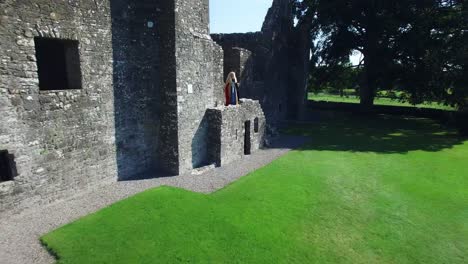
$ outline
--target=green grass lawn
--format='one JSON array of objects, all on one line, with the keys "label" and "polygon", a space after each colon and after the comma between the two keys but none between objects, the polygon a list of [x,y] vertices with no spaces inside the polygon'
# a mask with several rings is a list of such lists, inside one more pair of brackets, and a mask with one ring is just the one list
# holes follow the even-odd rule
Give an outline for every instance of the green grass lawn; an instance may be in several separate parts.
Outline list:
[{"label": "green grass lawn", "polygon": [[[455,110],[454,107],[444,105],[433,102],[428,102],[421,104],[413,105],[407,102],[402,102],[395,99],[388,98],[384,97],[375,97],[375,105],[398,106],[414,107],[423,108],[429,108],[445,110]],[[360,100],[359,97],[350,95],[342,97],[338,95],[326,94],[318,93],[320,94],[309,93],[309,100],[318,101],[335,102],[354,103],[358,104]]]},{"label": "green grass lawn", "polygon": [[339,118],[304,127],[290,128],[289,133],[304,134],[311,137],[311,143],[301,149],[292,152],[221,190],[210,195],[199,194],[175,188],[163,187],[144,192],[63,227],[42,237],[42,242],[58,255],[60,263],[270,263],[468,263],[468,141],[463,141],[453,132],[425,119],[406,119],[381,116],[373,118]]}]

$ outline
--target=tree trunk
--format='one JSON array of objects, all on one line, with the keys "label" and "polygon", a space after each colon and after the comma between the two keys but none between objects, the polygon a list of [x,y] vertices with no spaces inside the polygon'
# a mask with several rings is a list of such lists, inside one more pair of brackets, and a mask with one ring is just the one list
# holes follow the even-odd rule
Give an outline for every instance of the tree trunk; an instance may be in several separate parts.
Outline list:
[{"label": "tree trunk", "polygon": [[363,52],[364,56],[364,69],[366,82],[364,86],[360,90],[360,100],[361,110],[365,112],[372,110],[374,102],[375,93],[377,89],[377,51],[378,39],[376,26],[377,22],[375,7],[375,2],[371,1],[367,15],[366,32],[364,50]]},{"label": "tree trunk", "polygon": [[366,82],[364,86],[365,87],[361,87],[360,92],[360,103],[362,111],[370,111],[374,105],[375,92],[377,88],[377,80],[375,70],[376,65],[372,62],[375,60],[372,55],[368,54],[365,58],[364,69]]}]

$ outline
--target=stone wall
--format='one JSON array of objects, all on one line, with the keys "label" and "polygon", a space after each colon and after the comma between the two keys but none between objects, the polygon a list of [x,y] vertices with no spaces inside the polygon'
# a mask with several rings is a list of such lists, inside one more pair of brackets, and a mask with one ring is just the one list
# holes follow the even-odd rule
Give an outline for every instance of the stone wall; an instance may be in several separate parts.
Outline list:
[{"label": "stone wall", "polygon": [[234,47],[229,49],[224,49],[224,77],[225,79],[230,72],[235,72],[238,79],[241,80],[243,77],[247,66],[250,62],[252,53],[248,50],[242,48]]},{"label": "stone wall", "polygon": [[[262,32],[248,32],[246,33],[215,34],[211,34],[212,39],[223,47],[223,49],[230,49],[236,47],[240,47],[249,50],[253,52],[262,49],[266,50],[270,49],[271,45],[267,40]],[[254,55],[258,55],[257,51],[256,54]]]},{"label": "stone wall", "polygon": [[179,173],[189,172],[193,169],[213,163],[209,156],[208,149],[210,143],[209,132],[209,126],[206,115],[206,109],[223,103],[223,55],[221,47],[211,40],[209,33],[209,0],[195,1],[175,0],[176,9],[175,18],[176,51],[175,55],[177,68],[177,79],[178,129]]},{"label": "stone wall", "polygon": [[[0,152],[12,154],[15,158],[18,175],[11,181],[0,182],[0,212],[11,209],[18,211],[35,204],[46,203],[70,196],[79,191],[112,181],[159,176],[161,171],[171,175],[183,174],[203,166],[213,164],[223,165],[245,156],[245,132],[250,130],[250,151],[254,151],[262,147],[266,120],[259,102],[242,98],[240,106],[224,107],[223,49],[209,35],[209,0],[191,1],[180,0],[142,1],[112,0],[51,1],[47,0],[5,0],[0,2],[0,142]],[[241,85],[241,97],[262,98],[262,105],[277,104],[276,100],[285,100],[285,90],[265,88],[270,84],[265,81],[263,68],[267,69],[269,52],[273,50],[264,33],[239,34],[239,41],[254,50],[252,57],[250,51],[230,46],[230,63],[249,86]],[[50,67],[51,61],[65,60],[63,68],[54,66],[56,71],[64,71],[51,80],[65,86],[60,90],[48,90],[42,71],[42,56]],[[63,54],[51,48],[37,52],[36,44],[51,41],[63,46]]]},{"label": "stone wall", "polygon": [[235,46],[252,51],[252,58],[246,69],[247,74],[243,74],[241,81],[242,96],[259,100],[265,112],[269,134],[273,134],[278,122],[287,119],[297,119],[301,117],[306,101],[306,83],[309,70],[310,34],[310,28],[306,25],[295,28],[293,24],[294,18],[289,0],[274,0],[272,5],[267,14],[261,31],[252,33],[216,34],[212,34],[212,38],[223,47],[224,52],[230,52]]},{"label": "stone wall", "polygon": [[[210,157],[214,160],[217,166],[224,166],[248,155],[263,147],[265,132],[266,121],[263,111],[259,102],[249,99],[241,99],[240,105],[234,106],[219,106],[208,110],[207,114],[210,125],[210,136],[214,139],[209,149],[210,153]],[[248,153],[246,153],[246,144],[245,140],[247,140]]]},{"label": "stone wall", "polygon": [[168,102],[169,100],[161,101],[162,93],[159,75],[160,65],[159,52],[158,31],[156,24],[163,15],[157,12],[159,7],[154,1],[148,0],[135,1],[119,0],[111,1],[114,82],[115,126],[118,172],[118,176],[120,180],[134,179],[146,174],[150,174],[162,166],[159,160],[160,130],[161,126],[160,115],[162,102]]},{"label": "stone wall", "polygon": [[158,10],[159,16],[157,21],[155,22],[158,30],[159,53],[154,55],[159,55],[161,67],[159,69],[160,100],[159,111],[160,115],[159,146],[159,157],[160,169],[166,173],[176,175],[179,173],[178,129],[177,81],[176,83],[177,73],[175,35],[175,2],[170,0],[166,0],[156,2],[159,6]]},{"label": "stone wall", "polygon": [[[211,34],[212,39],[217,43],[222,46],[223,50],[226,54],[232,53],[233,49],[240,48],[251,52],[250,56],[253,64],[251,68],[252,72],[252,76],[243,76],[242,79],[243,81],[253,79],[251,80],[264,82],[264,76],[266,64],[266,58],[271,48],[271,43],[267,40],[262,32],[251,32],[247,33],[218,34]],[[225,68],[225,75],[230,71]],[[229,64],[225,65],[229,67]],[[249,89],[251,89],[249,84]]]},{"label": "stone wall", "polygon": [[[13,181],[0,183],[0,211],[23,208],[53,201],[59,198],[73,195],[74,191],[94,186],[99,182],[104,182],[116,179],[116,161],[113,94],[112,84],[113,80],[111,22],[109,1],[84,0],[80,1],[18,0],[0,1],[0,146],[0,150],[7,150],[15,156],[18,174]],[[78,41],[82,89],[68,90],[39,90],[39,86],[34,37],[58,38]]]}]

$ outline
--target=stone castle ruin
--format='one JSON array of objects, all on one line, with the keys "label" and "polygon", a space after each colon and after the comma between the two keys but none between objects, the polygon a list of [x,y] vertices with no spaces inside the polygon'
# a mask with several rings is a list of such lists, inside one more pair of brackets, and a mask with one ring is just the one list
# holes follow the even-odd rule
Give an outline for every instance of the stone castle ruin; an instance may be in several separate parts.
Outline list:
[{"label": "stone castle ruin", "polygon": [[[73,0],[61,1],[39,0],[2,0],[0,6],[0,212],[47,203],[69,196],[78,191],[116,180],[132,180],[147,176],[186,174],[209,165],[222,166],[250,154],[263,146],[265,139],[282,120],[299,118],[305,101],[305,84],[308,68],[308,37],[301,25],[294,25],[289,0],[274,0],[261,31],[253,33],[209,35],[209,0]],[[244,98],[238,106],[224,106],[224,80],[228,71],[235,71],[241,79],[240,96]]]}]

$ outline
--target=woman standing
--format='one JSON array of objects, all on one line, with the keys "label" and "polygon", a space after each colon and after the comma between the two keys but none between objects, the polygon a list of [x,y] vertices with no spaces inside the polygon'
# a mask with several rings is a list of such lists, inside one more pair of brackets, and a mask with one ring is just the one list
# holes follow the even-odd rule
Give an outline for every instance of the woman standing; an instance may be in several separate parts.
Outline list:
[{"label": "woman standing", "polygon": [[226,102],[225,103],[226,106],[231,105],[237,105],[239,104],[238,91],[238,87],[237,80],[236,76],[234,72],[230,72],[227,77],[225,84],[225,91],[224,89]]}]

